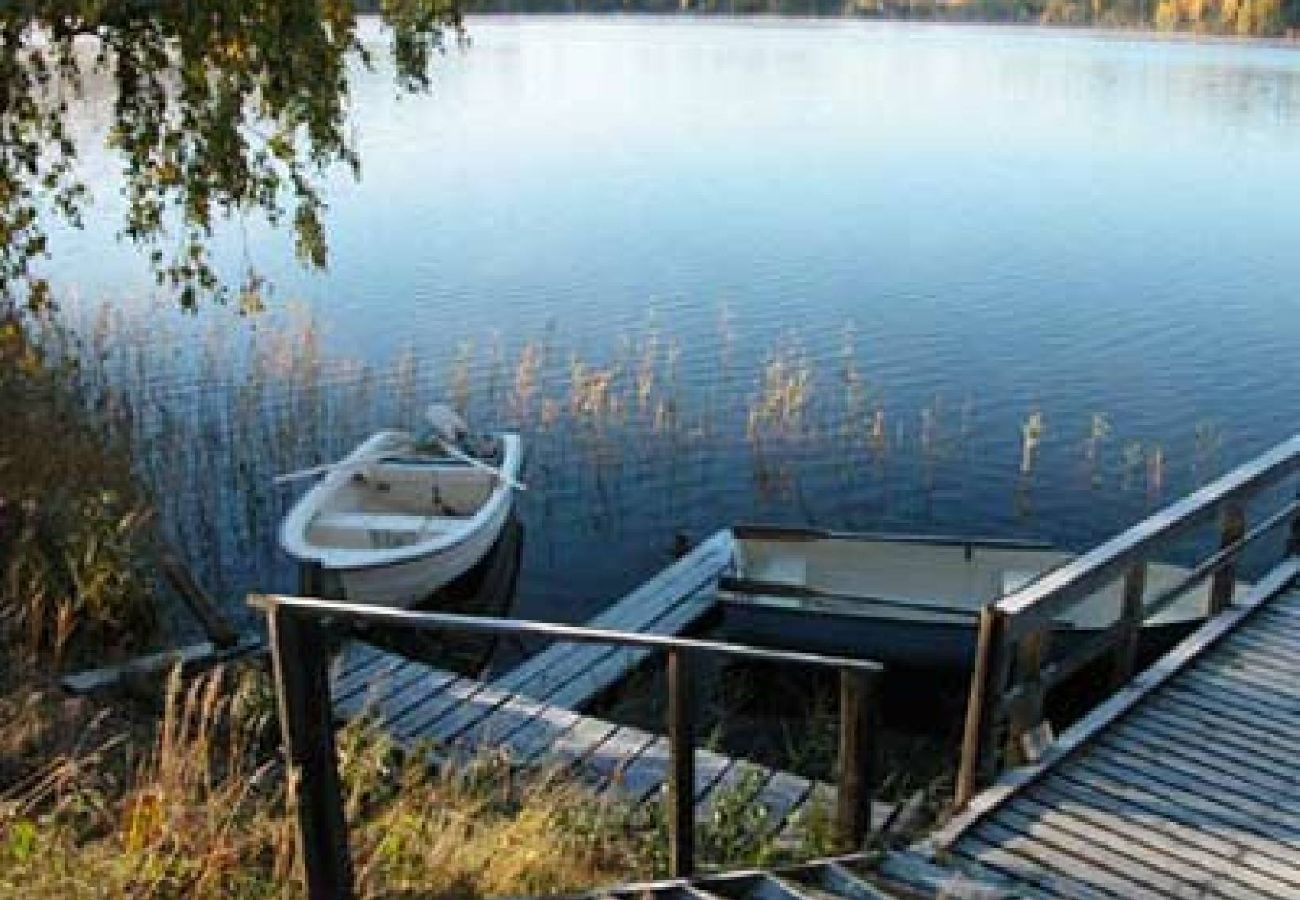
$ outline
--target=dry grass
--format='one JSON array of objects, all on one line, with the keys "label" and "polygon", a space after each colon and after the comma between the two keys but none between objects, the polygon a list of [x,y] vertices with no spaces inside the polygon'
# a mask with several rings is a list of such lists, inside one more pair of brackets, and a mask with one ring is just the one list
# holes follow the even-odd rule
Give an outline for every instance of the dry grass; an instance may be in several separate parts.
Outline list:
[{"label": "dry grass", "polygon": [[6,646],[26,664],[58,667],[66,661],[112,657],[147,645],[155,636],[157,622],[148,554],[152,513],[144,492],[139,489],[125,447],[98,425],[71,354],[70,337],[47,324],[41,346],[29,338],[29,327],[12,318],[0,320],[0,406],[7,418],[0,432],[0,627]]},{"label": "dry grass", "polygon": [[[35,774],[0,786],[0,896],[47,898],[126,896],[141,898],[299,897],[297,832],[290,795],[276,752],[269,686],[260,670],[233,673],[215,672],[186,684],[173,676],[157,723],[96,729],[97,740],[64,743]],[[646,837],[629,826],[636,821],[619,807],[595,798],[572,780],[550,777],[514,777],[500,761],[482,760],[453,772],[434,774],[416,758],[404,759],[382,735],[362,725],[351,725],[340,734],[340,754],[360,897],[468,897],[570,890],[650,872]],[[28,730],[26,716],[13,706],[0,703],[0,736]]]}]

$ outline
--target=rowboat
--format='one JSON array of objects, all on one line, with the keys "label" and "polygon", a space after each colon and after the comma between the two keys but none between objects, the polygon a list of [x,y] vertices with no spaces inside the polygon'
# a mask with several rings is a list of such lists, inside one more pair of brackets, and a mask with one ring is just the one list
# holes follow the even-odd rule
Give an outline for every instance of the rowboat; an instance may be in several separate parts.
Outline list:
[{"label": "rowboat", "polygon": [[[875,659],[889,664],[930,668],[967,667],[974,657],[978,616],[982,607],[1072,559],[1073,555],[1037,541],[916,535],[864,534],[764,526],[733,527],[733,561],[718,586],[726,638],[766,646]],[[1122,585],[1113,584],[1075,605],[1054,621],[1052,645],[1063,650],[1113,624],[1120,613]],[[1192,629],[1208,615],[1209,587],[1203,584],[1146,618],[1140,639],[1148,646],[1167,646]],[[1188,570],[1173,565],[1149,563],[1145,593],[1149,599],[1184,580]]]},{"label": "rowboat", "polygon": [[462,432],[453,439],[420,440],[403,431],[381,431],[371,436],[343,459],[322,468],[323,478],[303,495],[280,524],[280,543],[285,552],[301,564],[319,567],[328,581],[337,581],[349,602],[408,608],[468,571],[490,551],[508,520],[523,460],[520,436],[508,432],[467,443]]}]

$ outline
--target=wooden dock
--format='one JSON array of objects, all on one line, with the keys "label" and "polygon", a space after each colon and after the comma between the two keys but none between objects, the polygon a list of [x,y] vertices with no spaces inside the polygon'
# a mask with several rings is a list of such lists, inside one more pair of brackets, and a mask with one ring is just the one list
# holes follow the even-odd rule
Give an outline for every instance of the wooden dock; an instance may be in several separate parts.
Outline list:
[{"label": "wooden dock", "polygon": [[[716,582],[731,558],[732,539],[729,531],[719,531],[585,624],[592,627],[623,631],[667,635],[681,634],[714,608]],[[561,707],[580,710],[646,660],[649,649],[590,644],[555,643],[492,681],[493,688],[505,692],[522,694]]]},{"label": "wooden dock", "polygon": [[1036,764],[1014,769],[973,799],[968,809],[931,840],[939,858],[966,872],[999,875],[1050,896],[1088,898],[1300,898],[1300,604],[1300,591],[1293,587],[1300,563],[1294,556],[1277,567],[1244,598],[1068,730]]},{"label": "wooden dock", "polygon": [[[467,758],[479,753],[505,753],[520,767],[562,765],[574,768],[600,787],[637,802],[656,796],[669,777],[669,738],[581,713],[583,708],[645,660],[650,648],[558,642],[490,682],[459,676],[356,641],[349,643],[335,664],[331,691],[335,716],[344,721],[367,713],[398,742],[409,747],[428,743],[447,758]],[[730,558],[731,538],[726,531],[716,534],[586,624],[591,627],[668,636],[680,634],[712,608],[717,579]],[[766,807],[772,828],[779,829],[814,807],[833,808],[835,791],[830,786],[789,773],[700,749],[695,755],[695,800],[703,815],[724,792],[742,790]],[[890,808],[877,804],[872,820],[883,821]]]},{"label": "wooden dock", "polygon": [[[585,715],[559,705],[540,701],[353,642],[337,668],[332,689],[335,716],[346,720],[362,714],[373,716],[377,725],[403,746],[429,745],[441,759],[466,759],[481,753],[503,753],[519,767],[569,766],[604,791],[611,791],[636,803],[655,797],[668,780],[669,760],[667,737]],[[796,775],[699,749],[695,757],[695,799],[702,816],[727,790],[743,791],[766,807],[772,829],[779,829],[816,805],[829,813],[835,800],[832,787]],[[889,811],[883,806],[874,811],[880,822]]]},{"label": "wooden dock", "polygon": [[[766,807],[775,830],[832,796],[827,785],[694,748],[689,657],[705,651],[841,671],[840,826],[848,846],[861,846],[860,813],[869,807],[861,787],[873,782],[860,741],[881,668],[876,663],[723,644],[677,634],[709,609],[713,584],[729,556],[726,536],[717,536],[613,607],[589,627],[389,610],[311,598],[255,597],[249,601],[266,610],[289,760],[302,779],[299,821],[312,897],[332,897],[351,888],[346,832],[334,755],[332,719],[372,712],[394,737],[410,747],[428,742],[446,760],[500,751],[522,765],[560,764],[636,801],[669,787],[672,870],[685,877],[659,883],[608,887],[592,896],[673,900],[860,900],[909,897],[1007,900],[1011,898],[1300,900],[1300,509],[1300,497],[1276,504],[1282,482],[1300,473],[1299,434],[1099,545],[983,607],[950,822],[911,849],[850,855],[785,869],[692,877],[694,818],[728,786],[747,786]],[[541,635],[571,643],[533,658],[489,685],[357,643],[349,644],[332,674],[325,672],[326,620],[368,626]],[[655,650],[668,656],[669,738],[593,717],[579,710]],[[1182,595],[1208,581],[1206,618],[1199,628],[1149,668],[1134,675],[1145,626]],[[1063,614],[1115,582],[1122,586],[1115,621],[1085,638],[1054,647]],[[1053,690],[1098,675],[1114,693],[1054,738],[1046,699]],[[1217,540],[1200,542],[1204,557],[1175,585],[1148,586],[1147,568],[1177,541],[1210,524]],[[1243,550],[1266,541],[1285,545],[1276,565],[1250,587],[1240,590],[1237,569]],[[1249,528],[1247,512],[1269,498],[1275,510]]]}]

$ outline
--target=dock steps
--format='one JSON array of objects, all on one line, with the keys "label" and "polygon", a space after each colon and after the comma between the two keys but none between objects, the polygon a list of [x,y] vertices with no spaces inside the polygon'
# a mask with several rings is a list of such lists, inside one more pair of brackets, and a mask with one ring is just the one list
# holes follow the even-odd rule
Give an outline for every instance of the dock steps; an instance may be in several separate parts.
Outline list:
[{"label": "dock steps", "polygon": [[588,893],[583,900],[915,900],[944,897],[948,900],[1009,900],[1024,897],[1042,900],[1042,895],[1022,892],[1010,883],[983,881],[939,867],[908,851],[892,851],[885,853],[862,853],[765,870],[747,870],[656,882],[624,885]]}]

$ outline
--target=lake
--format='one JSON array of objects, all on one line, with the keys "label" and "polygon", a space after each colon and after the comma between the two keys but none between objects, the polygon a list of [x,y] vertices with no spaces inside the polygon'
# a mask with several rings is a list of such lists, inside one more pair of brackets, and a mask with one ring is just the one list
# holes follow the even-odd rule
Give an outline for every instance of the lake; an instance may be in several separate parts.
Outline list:
[{"label": "lake", "polygon": [[141,262],[111,241],[117,214],[110,161],[89,159],[102,203],[85,233],[58,236],[59,281],[108,353],[108,376],[125,390],[151,478],[172,488],[163,513],[208,585],[237,601],[248,590],[291,589],[294,573],[273,548],[274,523],[292,497],[269,484],[271,474],[333,457],[373,427],[413,424],[424,401],[449,396],[467,405],[475,425],[520,427],[530,443],[529,491],[518,504],[528,534],[516,615],[579,621],[667,562],[675,534],[698,538],[733,521],[777,521],[830,527],[1043,537],[1080,550],[1296,430],[1300,401],[1300,55],[1286,48],[1041,30],[836,21],[614,18],[471,19],[472,48],[441,60],[431,95],[398,100],[386,72],[358,73],[355,116],[364,177],[330,181],[331,270],[320,275],[294,269],[290,241],[251,224],[221,237],[232,271],[249,258],[276,281],[273,315],[228,334],[228,315],[126,315],[115,324],[89,322],[98,300],[149,294]]}]

